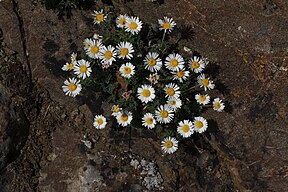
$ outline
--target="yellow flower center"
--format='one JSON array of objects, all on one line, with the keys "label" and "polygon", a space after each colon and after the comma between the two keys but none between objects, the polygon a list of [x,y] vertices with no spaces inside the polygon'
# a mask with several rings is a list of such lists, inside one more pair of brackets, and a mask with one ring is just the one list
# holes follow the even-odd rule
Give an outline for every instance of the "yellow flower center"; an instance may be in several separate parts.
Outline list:
[{"label": "yellow flower center", "polygon": [[176,105],[176,101],[175,100],[171,100],[170,103],[172,105]]},{"label": "yellow flower center", "polygon": [[101,118],[100,117],[97,121],[98,124],[101,125],[103,124],[103,119]]},{"label": "yellow flower center", "polygon": [[96,16],[96,20],[99,21],[103,21],[104,19],[104,15],[102,14],[97,14]]},{"label": "yellow flower center", "polygon": [[210,81],[206,78],[204,79],[202,79],[202,85],[204,86],[208,86],[209,82]]},{"label": "yellow flower center", "polygon": [[176,59],[172,59],[170,62],[170,66],[175,67],[178,65],[178,61]]},{"label": "yellow flower center", "polygon": [[142,93],[143,96],[145,97],[149,97],[151,94],[150,90],[146,89],[144,89]]},{"label": "yellow flower center", "polygon": [[69,70],[73,68],[74,67],[73,63],[71,63],[67,65],[67,69],[69,69]]},{"label": "yellow flower center", "polygon": [[166,148],[172,148],[173,146],[173,142],[171,141],[166,141],[165,144]]},{"label": "yellow flower center", "polygon": [[[93,54],[97,54],[99,51],[99,47],[98,47],[94,45],[94,46],[91,47],[91,53]],[[89,44],[88,48],[90,46]]]},{"label": "yellow flower center", "polygon": [[170,23],[166,22],[164,23],[162,24],[164,25],[162,25],[164,29],[170,29],[171,27]]},{"label": "yellow flower center", "polygon": [[200,95],[199,98],[200,101],[204,102],[206,100],[206,96],[204,95]]},{"label": "yellow flower center", "polygon": [[110,51],[106,51],[104,56],[105,56],[106,59],[108,59],[112,58],[112,52]]},{"label": "yellow flower center", "polygon": [[216,102],[214,105],[215,108],[219,109],[221,106],[219,102]]},{"label": "yellow flower center", "polygon": [[180,70],[181,71],[179,71],[176,73],[177,77],[182,78],[184,76],[184,72]]},{"label": "yellow flower center", "polygon": [[74,83],[70,83],[68,86],[68,89],[71,91],[75,91],[77,87]]},{"label": "yellow flower center", "polygon": [[148,65],[153,67],[154,66],[156,65],[156,59],[152,58],[149,58],[148,63]]},{"label": "yellow flower center", "polygon": [[125,18],[121,18],[119,21],[120,26],[121,25],[125,25],[126,21],[126,19]]},{"label": "yellow flower center", "polygon": [[190,130],[190,127],[186,124],[182,126],[182,131],[186,133]]},{"label": "yellow flower center", "polygon": [[195,69],[199,68],[200,64],[198,62],[194,61],[191,63],[191,67]]},{"label": "yellow flower center", "polygon": [[121,52],[121,55],[126,55],[124,56],[128,55],[129,52],[127,48],[122,48],[120,52]]},{"label": "yellow flower center", "polygon": [[80,66],[80,72],[82,73],[86,73],[87,71],[87,67],[85,65],[81,65],[83,66]]},{"label": "yellow flower center", "polygon": [[120,109],[118,106],[114,105],[112,108],[112,112],[117,113],[121,110]]},{"label": "yellow flower center", "polygon": [[126,114],[122,114],[120,118],[122,121],[126,122],[128,119],[128,115]]},{"label": "yellow flower center", "polygon": [[167,91],[166,91],[169,96],[173,96],[175,94],[175,90],[172,88],[168,88]]},{"label": "yellow flower center", "polygon": [[200,121],[196,121],[195,123],[195,127],[199,129],[203,127],[203,123]]},{"label": "yellow flower center", "polygon": [[131,72],[131,68],[129,67],[125,67],[124,70],[124,74],[130,74]]},{"label": "yellow flower center", "polygon": [[150,125],[153,124],[153,118],[149,117],[147,118],[146,118],[145,122]]},{"label": "yellow flower center", "polygon": [[129,28],[133,30],[137,29],[138,26],[136,22],[131,22],[129,26]]},{"label": "yellow flower center", "polygon": [[168,116],[168,112],[166,110],[162,110],[164,111],[161,111],[160,116],[163,118],[167,118]]}]

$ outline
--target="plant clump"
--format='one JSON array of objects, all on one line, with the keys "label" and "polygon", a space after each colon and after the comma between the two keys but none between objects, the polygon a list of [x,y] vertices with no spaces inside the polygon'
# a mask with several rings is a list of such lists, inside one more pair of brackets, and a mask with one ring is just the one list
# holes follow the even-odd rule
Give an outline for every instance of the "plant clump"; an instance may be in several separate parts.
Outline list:
[{"label": "plant clump", "polygon": [[[213,80],[204,73],[209,63],[207,58],[191,54],[190,58],[185,58],[180,54],[176,44],[170,43],[170,35],[177,26],[173,18],[166,17],[158,20],[158,28],[156,29],[144,23],[136,16],[106,14],[103,9],[93,12],[93,23],[98,26],[98,31],[94,35],[83,40],[83,48],[80,58],[76,53],[72,53],[70,62],[66,63],[62,69],[71,72],[72,77],[64,82],[63,89],[66,95],[74,97],[80,94],[85,94],[82,88],[86,88],[95,91],[99,91],[106,95],[108,100],[112,105],[111,114],[114,118],[112,127],[143,127],[149,129],[155,129],[163,138],[161,146],[164,153],[173,154],[177,149],[181,140],[189,139],[194,134],[201,134],[209,128],[208,121],[201,115],[204,108],[211,108],[218,112],[222,112],[225,106],[223,101],[219,98],[212,99],[209,95],[209,91],[215,88]],[[107,125],[107,121],[103,114],[96,114],[93,125],[97,129],[104,129]]]}]

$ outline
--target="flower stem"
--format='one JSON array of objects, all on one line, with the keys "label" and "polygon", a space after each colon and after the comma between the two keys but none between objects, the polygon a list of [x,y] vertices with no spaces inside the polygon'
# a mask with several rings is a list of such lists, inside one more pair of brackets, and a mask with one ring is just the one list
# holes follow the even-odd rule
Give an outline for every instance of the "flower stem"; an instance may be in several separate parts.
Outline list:
[{"label": "flower stem", "polygon": [[163,42],[165,38],[166,30],[164,30],[164,31],[161,42],[161,47],[162,49]]},{"label": "flower stem", "polygon": [[182,91],[185,92],[189,91],[198,87],[198,85],[194,85],[196,86],[191,87],[186,90]]}]

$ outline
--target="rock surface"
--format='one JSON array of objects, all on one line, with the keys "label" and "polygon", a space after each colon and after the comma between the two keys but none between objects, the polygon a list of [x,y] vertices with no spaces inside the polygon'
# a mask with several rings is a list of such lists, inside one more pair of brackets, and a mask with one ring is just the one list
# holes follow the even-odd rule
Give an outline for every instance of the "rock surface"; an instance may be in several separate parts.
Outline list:
[{"label": "rock surface", "polygon": [[[288,4],[286,0],[224,1],[182,0],[166,0],[161,3],[146,1],[129,1],[125,2],[114,0],[104,6],[112,8],[118,13],[128,13],[138,16],[146,23],[157,23],[157,19],[167,16],[173,17],[180,28],[185,29],[191,39],[179,41],[179,48],[186,46],[206,56],[212,62],[210,72],[216,82],[217,89],[211,95],[221,95],[227,103],[226,113],[216,113],[210,109],[204,114],[211,122],[210,130],[204,135],[201,142],[181,148],[172,156],[162,156],[159,139],[153,131],[138,129],[132,131],[132,147],[129,151],[127,131],[108,129],[98,132],[92,127],[93,117],[100,111],[106,113],[109,106],[101,96],[91,93],[74,98],[64,96],[61,87],[67,75],[61,71],[62,65],[66,62],[73,51],[79,51],[84,38],[93,34],[96,30],[92,23],[91,12],[102,3],[98,2],[88,10],[72,9],[72,17],[59,19],[55,13],[47,10],[35,2],[2,0],[0,4],[0,26],[3,31],[0,54],[0,191],[45,191],[49,192],[98,191],[235,191],[288,191],[287,147],[288,99],[287,28]],[[178,50],[184,55],[184,50]]]}]

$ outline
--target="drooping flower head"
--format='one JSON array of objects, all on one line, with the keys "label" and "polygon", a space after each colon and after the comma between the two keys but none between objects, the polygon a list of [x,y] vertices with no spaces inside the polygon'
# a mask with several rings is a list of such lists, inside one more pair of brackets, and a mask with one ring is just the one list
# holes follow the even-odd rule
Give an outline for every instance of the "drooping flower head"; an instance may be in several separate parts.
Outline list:
[{"label": "drooping flower head", "polygon": [[76,65],[77,59],[77,53],[75,53],[73,52],[70,57],[71,61],[69,63],[67,62],[62,68],[63,71],[69,71],[73,70],[75,65]]},{"label": "drooping flower head", "polygon": [[149,77],[146,79],[152,84],[157,84],[159,79],[159,75],[156,73],[152,73],[154,74],[149,74]]},{"label": "drooping flower head", "polygon": [[111,109],[112,115],[112,116],[116,117],[121,111],[123,109],[119,107],[119,105],[113,105]]},{"label": "drooping flower head", "polygon": [[84,38],[83,44],[85,52],[86,51],[89,49],[93,42],[93,39],[87,38],[85,40]]}]

